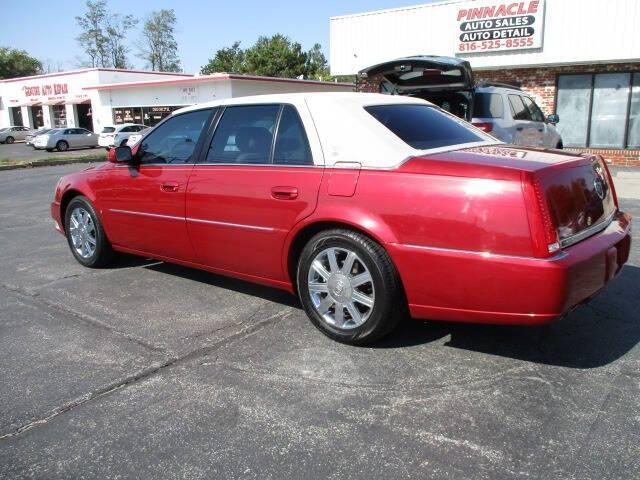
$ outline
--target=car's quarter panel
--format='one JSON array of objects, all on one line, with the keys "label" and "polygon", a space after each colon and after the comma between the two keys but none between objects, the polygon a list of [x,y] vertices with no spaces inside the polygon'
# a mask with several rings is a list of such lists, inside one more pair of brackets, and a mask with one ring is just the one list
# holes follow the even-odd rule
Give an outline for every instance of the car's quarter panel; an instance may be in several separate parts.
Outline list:
[{"label": "car's quarter panel", "polygon": [[218,269],[281,281],[289,281],[282,266],[282,251],[285,238],[294,225],[312,213],[315,209],[323,171],[322,167],[289,167],[274,165],[251,166],[243,165],[195,165],[188,186],[186,212],[188,229],[199,263]]},{"label": "car's quarter panel", "polygon": [[99,171],[91,182],[91,186],[98,200],[108,238],[116,248],[120,246],[156,255],[189,261],[194,261],[193,249],[188,236],[185,221],[185,195],[188,179],[193,165],[146,165],[138,166],[115,164]]}]

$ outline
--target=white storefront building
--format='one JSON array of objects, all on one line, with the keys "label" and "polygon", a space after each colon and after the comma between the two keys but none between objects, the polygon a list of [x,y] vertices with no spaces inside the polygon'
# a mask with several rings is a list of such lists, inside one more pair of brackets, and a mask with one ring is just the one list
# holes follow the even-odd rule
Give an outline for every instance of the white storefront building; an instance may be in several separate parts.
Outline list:
[{"label": "white storefront building", "polygon": [[[559,127],[566,147],[597,152],[622,165],[640,165],[640,34],[640,0],[452,0],[330,18],[330,62],[332,75],[353,75],[368,67],[396,59],[422,55],[457,57],[470,63],[476,80],[516,84],[535,98],[546,114],[557,113],[560,117]],[[357,83],[360,91],[381,91],[386,78],[365,78],[361,76]]]},{"label": "white storefront building", "polygon": [[114,69],[92,68],[52,74],[12,79],[0,81],[0,128],[10,126],[27,126],[33,128],[80,127],[99,132],[104,126],[123,123],[137,123],[153,126],[175,109],[202,102],[239,96],[314,91],[353,91],[353,84],[226,74],[199,76],[182,74]]}]

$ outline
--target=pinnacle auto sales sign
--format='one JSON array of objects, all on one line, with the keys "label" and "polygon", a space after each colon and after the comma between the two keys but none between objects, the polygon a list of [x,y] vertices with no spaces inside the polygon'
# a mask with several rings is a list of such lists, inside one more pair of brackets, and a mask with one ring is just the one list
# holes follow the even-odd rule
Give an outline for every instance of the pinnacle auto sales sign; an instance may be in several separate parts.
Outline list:
[{"label": "pinnacle auto sales sign", "polygon": [[510,2],[498,1],[478,0],[456,5],[455,9],[457,22],[456,35],[456,54],[463,54],[484,53],[509,50],[533,49],[542,47],[544,28],[544,0],[534,0]]}]

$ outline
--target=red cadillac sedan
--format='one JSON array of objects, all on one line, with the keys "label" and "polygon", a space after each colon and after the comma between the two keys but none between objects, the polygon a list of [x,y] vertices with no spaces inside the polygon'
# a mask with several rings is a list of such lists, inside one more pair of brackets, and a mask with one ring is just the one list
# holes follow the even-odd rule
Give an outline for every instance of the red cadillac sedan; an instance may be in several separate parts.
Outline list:
[{"label": "red cadillac sedan", "polygon": [[179,109],[132,146],[112,149],[106,164],[62,177],[50,209],[58,230],[66,236],[73,256],[85,267],[104,267],[117,251],[141,255],[284,289],[297,294],[312,323],[329,337],[345,343],[364,344],[388,334],[402,317],[505,324],[537,324],[550,322],[596,294],[619,273],[629,256],[631,217],[619,209],[612,179],[602,157],[510,146],[425,101],[408,97],[353,93],[310,93],[237,98]]}]

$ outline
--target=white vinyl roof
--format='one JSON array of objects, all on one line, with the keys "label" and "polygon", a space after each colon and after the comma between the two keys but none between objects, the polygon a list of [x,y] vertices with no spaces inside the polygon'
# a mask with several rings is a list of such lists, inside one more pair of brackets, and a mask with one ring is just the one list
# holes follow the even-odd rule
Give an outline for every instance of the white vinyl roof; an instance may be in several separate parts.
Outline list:
[{"label": "white vinyl roof", "polygon": [[320,92],[250,96],[219,100],[195,105],[175,111],[174,114],[195,110],[220,106],[281,103],[293,104],[297,109],[307,132],[315,162],[326,166],[351,167],[357,164],[364,168],[394,168],[410,157],[473,146],[492,145],[499,143],[496,139],[468,124],[484,141],[429,150],[416,150],[399,138],[365,110],[366,106],[390,104],[411,104],[434,105],[424,100],[406,96],[395,96],[378,94],[343,92]]}]

